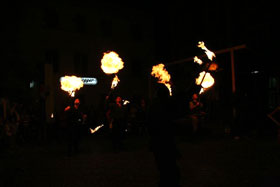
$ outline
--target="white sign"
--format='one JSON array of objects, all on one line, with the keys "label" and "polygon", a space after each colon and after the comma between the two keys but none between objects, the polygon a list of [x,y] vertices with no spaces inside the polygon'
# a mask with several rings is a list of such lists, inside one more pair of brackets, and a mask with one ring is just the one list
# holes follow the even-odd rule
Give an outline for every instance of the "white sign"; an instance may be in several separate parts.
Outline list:
[{"label": "white sign", "polygon": [[83,81],[84,85],[96,85],[97,83],[97,79],[92,77],[81,77],[82,81]]},{"label": "white sign", "polygon": [[[96,85],[97,83],[97,79],[92,77],[81,77],[82,80],[84,85]],[[60,78],[60,79],[61,80],[63,77]]]}]

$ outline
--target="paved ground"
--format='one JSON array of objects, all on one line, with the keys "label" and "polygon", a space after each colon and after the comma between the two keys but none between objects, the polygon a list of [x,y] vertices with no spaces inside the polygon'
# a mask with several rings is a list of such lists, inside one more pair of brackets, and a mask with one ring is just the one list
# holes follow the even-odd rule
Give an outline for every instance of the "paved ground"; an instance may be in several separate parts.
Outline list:
[{"label": "paved ground", "polygon": [[[154,162],[152,153],[148,150],[148,137],[143,137],[133,136],[127,137],[125,144],[127,149],[118,153],[114,153],[111,149],[111,144],[106,135],[99,135],[86,136],[82,143],[82,147],[81,154],[72,158],[65,157],[65,142],[52,141],[42,145],[30,144],[26,144],[9,151],[2,152],[0,158],[0,186],[33,187],[77,187],[81,186],[102,187],[156,187],[158,174]],[[182,175],[182,179],[181,183],[183,187],[220,187],[237,187],[259,186],[261,187],[280,186],[280,146],[274,138],[242,138],[238,141],[223,135],[214,135],[210,136],[202,136],[198,141],[190,141],[183,136],[177,136],[178,143],[177,144],[182,156],[178,163]]]}]

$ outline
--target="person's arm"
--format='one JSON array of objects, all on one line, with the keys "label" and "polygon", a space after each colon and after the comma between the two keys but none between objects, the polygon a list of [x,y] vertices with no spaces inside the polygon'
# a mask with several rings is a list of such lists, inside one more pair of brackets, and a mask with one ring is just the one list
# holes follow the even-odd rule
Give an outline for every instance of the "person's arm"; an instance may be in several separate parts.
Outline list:
[{"label": "person's arm", "polygon": [[199,102],[193,103],[195,102],[190,101],[192,102],[189,102],[190,111],[191,110],[192,110],[197,107],[199,106]]}]

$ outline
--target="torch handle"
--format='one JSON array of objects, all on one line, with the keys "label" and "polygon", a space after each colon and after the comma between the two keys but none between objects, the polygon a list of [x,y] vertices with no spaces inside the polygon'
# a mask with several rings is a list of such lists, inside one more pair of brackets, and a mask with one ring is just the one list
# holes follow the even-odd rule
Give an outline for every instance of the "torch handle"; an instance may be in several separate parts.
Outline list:
[{"label": "torch handle", "polygon": [[200,87],[203,82],[205,78],[206,74],[207,73],[208,73],[210,66],[212,63],[212,62],[211,60],[207,67],[205,71],[205,74],[204,74],[202,79],[199,85]]}]

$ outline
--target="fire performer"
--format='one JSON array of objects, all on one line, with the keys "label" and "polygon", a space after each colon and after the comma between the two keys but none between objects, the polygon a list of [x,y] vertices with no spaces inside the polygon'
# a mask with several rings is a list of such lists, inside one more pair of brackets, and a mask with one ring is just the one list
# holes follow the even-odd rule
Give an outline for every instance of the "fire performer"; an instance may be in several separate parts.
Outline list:
[{"label": "fire performer", "polygon": [[66,115],[67,119],[67,144],[67,154],[68,156],[72,156],[79,153],[79,145],[81,140],[83,129],[83,125],[85,122],[87,116],[81,111],[80,102],[80,101],[77,97],[74,101],[73,106],[69,106],[65,108]]},{"label": "fire performer", "polygon": [[113,51],[107,51],[109,52],[105,52],[102,59],[101,60],[101,69],[102,69],[104,73],[109,75],[111,74],[115,74],[115,75],[112,82],[110,91],[109,92],[106,98],[106,99],[110,99],[109,98],[112,92],[118,84],[119,80],[120,81],[117,75],[118,72],[124,67],[124,63],[117,53]]},{"label": "fire performer", "polygon": [[113,104],[108,107],[110,107],[107,113],[107,118],[109,122],[110,126],[111,132],[112,143],[114,151],[118,152],[119,150],[123,148],[123,143],[125,124],[125,108],[122,103],[122,98],[119,96],[117,96],[114,103]]},{"label": "fire performer", "polygon": [[174,129],[171,129],[175,126],[172,124],[173,118],[172,114],[174,109],[171,100],[170,92],[166,86],[162,84],[157,84],[157,88],[156,97],[152,101],[149,109],[148,116],[148,131],[150,135],[150,147],[155,159],[155,162],[159,172],[160,177],[159,180],[159,186],[170,186],[175,187],[179,186],[180,174],[179,169],[177,165],[177,160],[180,155],[176,147],[174,140]]}]

